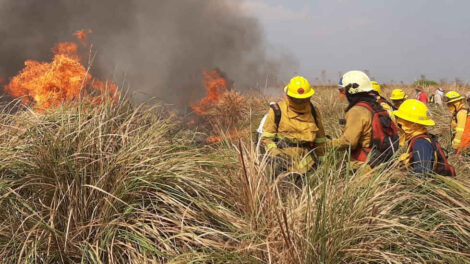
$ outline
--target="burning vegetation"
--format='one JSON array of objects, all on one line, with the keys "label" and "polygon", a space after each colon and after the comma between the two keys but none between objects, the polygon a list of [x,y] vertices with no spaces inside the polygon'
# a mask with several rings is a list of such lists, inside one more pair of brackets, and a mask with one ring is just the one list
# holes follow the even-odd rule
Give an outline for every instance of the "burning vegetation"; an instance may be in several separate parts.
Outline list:
[{"label": "burning vegetation", "polygon": [[218,69],[203,72],[203,81],[207,95],[196,104],[192,104],[191,106],[195,113],[199,118],[202,124],[210,131],[210,136],[205,140],[210,143],[216,143],[224,139],[233,139],[240,136],[238,129],[240,122],[244,120],[244,117],[248,116],[249,112],[245,97],[238,92],[232,89],[232,82]]},{"label": "burning vegetation", "polygon": [[[58,43],[52,50],[54,57],[52,62],[40,62],[28,59],[25,63],[25,68],[17,75],[11,79],[9,83],[4,88],[5,92],[15,98],[21,98],[22,102],[27,105],[33,105],[39,109],[46,109],[57,106],[63,103],[78,99],[90,95],[93,101],[101,101],[102,96],[110,96],[115,99],[118,95],[117,87],[114,83],[107,81],[104,82],[93,78],[88,69],[81,63],[81,59],[78,53],[78,45],[73,42]],[[73,34],[84,44],[88,34],[92,30],[81,30]]]},{"label": "burning vegetation", "polygon": [[208,110],[219,103],[222,99],[224,94],[228,91],[228,82],[226,78],[224,78],[219,70],[213,70],[211,71],[206,71],[203,73],[204,81],[205,89],[206,87],[207,96],[201,100],[198,104],[193,104],[192,107],[195,112],[200,115],[204,115]]}]

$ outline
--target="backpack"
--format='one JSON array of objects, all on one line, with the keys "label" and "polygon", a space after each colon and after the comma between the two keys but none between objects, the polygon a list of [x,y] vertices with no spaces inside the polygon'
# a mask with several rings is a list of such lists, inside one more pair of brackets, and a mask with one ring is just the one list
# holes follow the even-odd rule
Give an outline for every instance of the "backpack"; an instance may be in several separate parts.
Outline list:
[{"label": "backpack", "polygon": [[417,136],[412,139],[409,144],[410,154],[410,159],[412,159],[413,153],[413,148],[415,143],[417,139],[424,138],[430,140],[433,147],[434,152],[435,156],[435,165],[433,171],[437,174],[444,176],[448,176],[455,177],[456,175],[455,168],[449,164],[447,154],[442,148],[437,140],[437,136],[430,134],[423,134]]},{"label": "backpack", "polygon": [[369,110],[372,114],[372,123],[371,128],[372,132],[371,139],[371,144],[370,148],[362,147],[353,152],[352,155],[355,159],[363,162],[367,161],[368,155],[372,150],[372,153],[368,164],[373,168],[389,160],[399,148],[399,142],[398,129],[391,119],[387,111],[382,108],[378,104],[372,105],[366,102],[361,101],[355,105],[361,106]]}]

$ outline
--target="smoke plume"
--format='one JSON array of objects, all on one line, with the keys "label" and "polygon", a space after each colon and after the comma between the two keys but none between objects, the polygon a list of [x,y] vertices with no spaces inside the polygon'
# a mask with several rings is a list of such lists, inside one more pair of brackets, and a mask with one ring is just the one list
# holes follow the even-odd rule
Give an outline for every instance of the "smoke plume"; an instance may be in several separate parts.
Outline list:
[{"label": "smoke plume", "polygon": [[278,77],[286,63],[295,67],[295,61],[283,60],[281,55],[275,59],[268,57],[263,30],[257,20],[244,12],[239,2],[232,0],[101,0],[49,0],[45,1],[29,0],[0,0],[0,76],[10,78],[23,68],[24,61],[28,59],[41,60],[48,60],[52,57],[50,50],[57,42],[73,40],[73,31],[80,29],[92,29],[93,33],[90,40],[97,55],[92,69],[102,77],[113,79],[121,86],[127,86],[143,98],[155,96],[167,101],[184,103],[197,100],[202,94],[202,71],[219,68],[233,80],[235,89],[255,89],[268,83],[278,83]]}]

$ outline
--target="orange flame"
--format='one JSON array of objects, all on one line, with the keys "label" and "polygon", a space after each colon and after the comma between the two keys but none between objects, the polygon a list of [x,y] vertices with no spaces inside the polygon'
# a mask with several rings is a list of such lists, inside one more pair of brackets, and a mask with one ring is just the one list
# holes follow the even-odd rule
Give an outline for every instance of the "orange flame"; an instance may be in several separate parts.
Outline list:
[{"label": "orange flame", "polygon": [[24,104],[29,104],[33,101],[39,109],[47,109],[78,98],[87,94],[86,87],[90,86],[103,95],[109,94],[115,98],[118,94],[116,85],[112,83],[106,83],[92,79],[92,75],[88,73],[85,67],[80,63],[77,44],[68,42],[57,44],[52,50],[55,55],[52,62],[40,62],[29,60],[25,62],[25,68],[16,76],[12,78],[9,84],[4,87],[5,92],[16,98],[21,98]]},{"label": "orange flame", "polygon": [[[214,116],[214,111],[216,112],[215,115],[217,115],[217,108],[226,107],[224,104],[229,91],[229,82],[218,69],[215,70],[203,72],[204,81],[203,82],[205,86],[207,94],[204,98],[200,100],[198,104],[192,104],[191,106],[195,113],[200,116],[211,128],[212,135],[206,139],[206,143],[216,143],[226,139],[232,139],[240,137],[240,132],[231,127],[230,124],[224,122],[220,123],[217,119],[221,117]],[[193,120],[187,123],[189,125],[194,125],[195,121]],[[221,132],[221,128],[231,131]]]},{"label": "orange flame", "polygon": [[220,71],[216,70],[206,71],[203,73],[204,79],[204,84],[207,92],[207,96],[200,101],[197,105],[191,105],[192,109],[198,114],[201,114],[207,111],[211,106],[219,101],[222,97],[223,93],[227,91],[228,83],[226,79],[222,77]]},{"label": "orange flame", "polygon": [[88,46],[88,44],[87,39],[89,34],[93,33],[93,31],[89,29],[87,30],[79,30],[75,32],[74,33],[73,35],[83,44],[81,45]]},{"label": "orange flame", "polygon": [[223,140],[231,140],[239,138],[242,134],[247,132],[247,129],[240,131],[239,131],[236,129],[233,130],[227,133],[216,136],[211,136],[206,139],[206,142],[209,143],[217,143],[222,141]]}]

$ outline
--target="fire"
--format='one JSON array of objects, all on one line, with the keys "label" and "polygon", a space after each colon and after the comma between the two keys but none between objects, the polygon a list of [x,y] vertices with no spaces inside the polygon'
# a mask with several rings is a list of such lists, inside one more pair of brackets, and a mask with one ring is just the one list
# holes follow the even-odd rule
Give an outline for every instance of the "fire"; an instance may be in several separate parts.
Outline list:
[{"label": "fire", "polygon": [[105,82],[93,79],[92,75],[88,73],[87,69],[81,64],[77,44],[70,42],[57,44],[53,49],[54,57],[52,62],[40,62],[31,60],[25,61],[25,68],[16,76],[12,78],[9,84],[4,87],[5,92],[16,98],[21,98],[24,104],[29,104],[33,103],[40,109],[46,109],[57,106],[65,102],[77,99],[88,94],[87,87],[91,87],[91,89],[102,95],[109,95],[115,98],[118,94],[116,84]]},{"label": "fire", "polygon": [[232,130],[227,133],[218,133],[222,135],[215,136],[211,136],[206,139],[207,143],[217,143],[225,139],[226,140],[231,140],[236,139],[240,137],[245,133],[249,132],[248,129],[245,129],[241,131],[239,131],[236,129]]},{"label": "fire", "polygon": [[[198,115],[202,125],[210,131],[210,135],[206,140],[207,143],[216,143],[226,139],[230,140],[241,137],[241,135],[247,131],[241,133],[237,129],[237,124],[240,119],[244,120],[244,116],[240,117],[244,109],[244,97],[237,92],[230,89],[230,81],[226,79],[221,71],[216,70],[202,72],[204,78],[203,82],[205,86],[207,94],[198,104],[192,104],[191,106],[195,113]],[[187,123],[189,125],[193,125],[197,122],[193,120]]]},{"label": "fire", "polygon": [[79,30],[73,33],[75,34],[73,34],[84,46],[88,46],[88,42],[87,41],[88,35],[92,33],[93,31],[89,29],[87,30]]},{"label": "fire", "polygon": [[210,71],[206,71],[203,73],[204,81],[205,89],[206,87],[207,96],[200,101],[197,105],[191,105],[192,109],[198,114],[200,115],[207,111],[213,104],[215,104],[221,100],[222,96],[228,89],[228,82],[221,74],[220,70],[214,70]]}]

